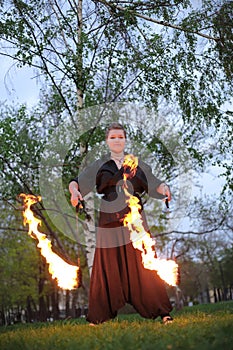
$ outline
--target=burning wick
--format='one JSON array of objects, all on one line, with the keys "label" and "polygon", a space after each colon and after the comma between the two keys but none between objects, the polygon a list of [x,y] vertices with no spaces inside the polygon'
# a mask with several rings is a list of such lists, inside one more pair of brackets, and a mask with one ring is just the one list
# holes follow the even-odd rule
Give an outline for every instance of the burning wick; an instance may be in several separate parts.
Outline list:
[{"label": "burning wick", "polygon": [[45,234],[40,232],[37,227],[41,225],[41,220],[35,217],[30,206],[42,200],[40,196],[27,195],[23,193],[19,195],[23,200],[24,208],[23,215],[24,221],[24,225],[29,224],[28,234],[33,238],[38,240],[37,246],[40,250],[42,255],[46,260],[49,266],[49,272],[52,276],[52,278],[56,280],[59,287],[66,290],[71,290],[79,287],[79,283],[81,274],[81,269],[77,266],[71,265],[64,261],[62,258],[52,251],[51,245],[51,241],[47,238]]},{"label": "burning wick", "polygon": [[172,286],[176,286],[179,281],[179,269],[177,264],[175,261],[171,260],[156,258],[155,255],[155,251],[154,247],[155,243],[150,234],[146,232],[143,226],[142,218],[140,212],[141,206],[137,197],[132,195],[128,192],[127,179],[132,178],[136,174],[138,163],[138,159],[132,155],[126,155],[123,164],[124,169],[123,178],[124,183],[123,186],[124,192],[126,196],[126,201],[131,211],[124,217],[123,224],[129,228],[130,232],[130,238],[135,249],[137,249],[141,251],[142,262],[144,267],[151,270],[155,270],[160,277],[162,279],[168,284]]}]

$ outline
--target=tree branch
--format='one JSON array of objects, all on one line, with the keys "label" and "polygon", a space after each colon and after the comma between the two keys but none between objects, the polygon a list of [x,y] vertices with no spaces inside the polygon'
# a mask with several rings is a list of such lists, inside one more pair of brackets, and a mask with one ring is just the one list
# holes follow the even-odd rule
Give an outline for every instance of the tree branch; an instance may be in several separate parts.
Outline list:
[{"label": "tree branch", "polygon": [[[136,17],[141,18],[149,22],[155,23],[162,26],[168,27],[184,32],[197,35],[205,38],[210,40],[214,40],[215,42],[219,42],[221,39],[218,37],[214,37],[197,31],[193,31],[183,27],[163,21],[157,20],[145,15],[139,13],[133,10],[127,9],[127,12],[130,12],[136,16]],[[114,10],[114,11],[117,10],[125,12],[126,10],[124,7],[114,4],[105,0],[98,0],[99,3],[101,3],[107,7],[108,7]]]},{"label": "tree branch", "polygon": [[[187,235],[191,234],[194,235],[202,235],[212,233],[216,231],[222,226],[220,222],[219,225],[208,230],[201,231],[203,230],[197,231],[190,231],[192,230],[184,231],[174,230],[160,233],[155,235],[155,237],[162,237],[168,235],[170,235],[174,233],[178,234]],[[223,228],[222,230],[224,230]]]},{"label": "tree branch", "polygon": [[29,231],[25,228],[26,229],[21,228],[11,227],[0,227],[0,230],[4,230],[2,231],[6,230],[15,231],[23,232],[27,232]]},{"label": "tree branch", "polygon": [[37,38],[35,34],[32,26],[26,18],[20,6],[16,3],[15,5],[22,19],[30,31],[37,48],[38,52],[37,54],[40,58],[42,62],[44,69],[47,75],[48,75],[56,89],[57,89],[58,93],[63,101],[70,116],[72,120],[72,122],[74,122],[73,118],[73,114],[68,105],[60,88],[57,84],[47,65],[45,57],[43,55],[42,50],[39,43],[38,44]]}]

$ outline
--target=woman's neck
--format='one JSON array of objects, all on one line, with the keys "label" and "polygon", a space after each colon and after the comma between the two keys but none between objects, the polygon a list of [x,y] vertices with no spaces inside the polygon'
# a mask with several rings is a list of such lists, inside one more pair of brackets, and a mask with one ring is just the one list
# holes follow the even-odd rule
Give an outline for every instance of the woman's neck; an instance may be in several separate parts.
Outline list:
[{"label": "woman's neck", "polygon": [[111,151],[111,158],[118,160],[123,160],[124,156],[124,152],[118,153],[114,153],[116,152]]},{"label": "woman's neck", "polygon": [[115,164],[116,164],[118,169],[121,169],[123,163],[124,157],[124,152],[118,153],[112,152],[111,150],[111,159],[114,160]]}]

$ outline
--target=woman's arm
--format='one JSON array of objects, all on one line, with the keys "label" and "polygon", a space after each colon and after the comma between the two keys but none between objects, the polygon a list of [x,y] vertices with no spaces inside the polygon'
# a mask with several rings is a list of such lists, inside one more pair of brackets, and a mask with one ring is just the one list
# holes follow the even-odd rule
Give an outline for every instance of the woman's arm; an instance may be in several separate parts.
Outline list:
[{"label": "woman's arm", "polygon": [[77,206],[79,200],[83,200],[83,197],[91,191],[92,191],[95,186],[95,182],[96,174],[98,170],[105,160],[105,155],[104,157],[92,163],[88,166],[76,177],[72,179],[71,180],[69,184],[69,190],[71,194],[71,200],[70,198],[71,203],[73,206]]},{"label": "woman's arm", "polygon": [[163,181],[162,181],[155,176],[152,172],[152,170],[150,166],[141,160],[139,160],[139,165],[143,172],[144,176],[140,176],[141,180],[146,192],[148,193],[150,197],[160,199],[166,199],[166,196],[169,202],[171,199],[171,195],[169,186]]}]

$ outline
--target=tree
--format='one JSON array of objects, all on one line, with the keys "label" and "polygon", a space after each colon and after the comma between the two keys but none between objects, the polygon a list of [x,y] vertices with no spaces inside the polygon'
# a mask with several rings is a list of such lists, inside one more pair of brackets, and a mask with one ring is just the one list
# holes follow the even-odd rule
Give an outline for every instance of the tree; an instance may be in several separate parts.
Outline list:
[{"label": "tree", "polygon": [[195,300],[199,299],[203,302],[227,300],[232,300],[232,276],[230,270],[232,256],[232,227],[230,227],[232,221],[231,206],[223,202],[219,203],[215,197],[206,196],[206,198],[202,197],[199,201],[195,200],[194,206],[190,206],[190,213],[187,213],[188,218],[192,221],[192,226],[187,230],[182,232],[178,230],[171,235],[170,240],[173,244],[177,260],[181,268],[181,289],[186,299],[188,296]]},{"label": "tree", "polygon": [[[1,118],[1,125],[4,131],[1,135],[1,153],[2,181],[1,192],[4,198],[11,199],[22,191],[35,192],[39,191],[39,168],[43,148],[50,134],[56,127],[69,119],[74,129],[80,131],[81,110],[98,104],[120,101],[141,101],[146,105],[164,113],[166,106],[171,107],[166,110],[170,123],[176,127],[183,143],[186,145],[195,166],[202,170],[209,163],[222,165],[225,169],[226,187],[232,189],[231,178],[230,152],[232,144],[231,131],[232,127],[231,112],[222,106],[232,97],[232,64],[231,60],[232,36],[232,3],[228,1],[203,1],[200,7],[194,5],[193,1],[172,1],[168,3],[145,1],[131,1],[127,2],[113,1],[70,0],[64,3],[56,0],[24,1],[16,0],[11,2],[2,1],[3,5],[0,10],[0,20],[1,55],[11,57],[19,68],[25,65],[34,67],[37,75],[41,76],[42,90],[42,97],[37,109],[31,115],[23,106],[16,111],[9,111]],[[163,167],[172,180],[177,174],[171,155],[158,138],[144,135],[143,125],[140,121],[135,129],[129,126],[129,131],[136,142],[145,144],[145,148],[163,161]],[[85,134],[80,136],[67,157],[70,163],[77,163],[77,169],[85,156],[104,140],[102,125],[93,125]],[[46,216],[43,204],[36,213],[42,217],[46,228],[63,254],[67,254],[59,236]],[[69,165],[63,169],[63,184],[67,183],[69,174],[74,170]],[[58,171],[60,158],[54,158],[52,171]],[[61,213],[61,209],[58,202],[54,209]],[[92,125],[90,117],[87,122]]]},{"label": "tree", "polygon": [[[2,17],[0,31],[2,47],[0,54],[12,57],[18,66],[27,65],[35,68],[52,93],[49,109],[60,107],[60,115],[69,115],[76,125],[76,109],[102,103],[116,101],[142,101],[146,104],[159,108],[164,104],[170,103],[173,109],[177,106],[176,118],[181,115],[184,122],[183,139],[195,161],[199,164],[210,161],[224,166],[228,185],[231,186],[229,162],[223,160],[223,156],[233,146],[230,135],[232,127],[232,113],[221,107],[232,97],[232,64],[230,54],[232,46],[232,3],[228,1],[203,1],[201,6],[197,6],[191,1],[173,1],[166,3],[143,1],[131,1],[123,3],[116,1],[81,1],[71,0],[64,4],[58,1],[22,1],[16,0],[8,7],[6,2],[0,13]],[[197,138],[204,137],[207,133],[214,134],[216,148],[197,148]]]},{"label": "tree", "polygon": [[[23,211],[22,202],[19,197],[19,193],[23,193],[38,195],[39,191],[39,166],[41,154],[48,130],[44,132],[36,111],[33,116],[27,112],[24,105],[17,109],[5,107],[2,110],[2,116],[0,120],[0,128],[2,132],[0,136],[1,152],[1,185],[0,189],[2,202],[1,206],[1,210],[5,213],[0,226],[1,233],[0,237],[4,237],[4,232],[9,233],[19,230],[22,226],[23,220],[22,213],[20,213],[20,218],[18,218],[18,210]],[[27,308],[31,309],[32,300],[36,303],[32,294],[23,286],[26,282],[20,282],[22,274],[16,267],[21,266],[15,263],[14,256],[18,254],[28,268],[28,275],[24,278],[29,280],[34,278],[30,268],[36,264],[40,265],[39,266],[37,281],[40,318],[41,321],[47,319],[47,311],[45,299],[49,293],[52,295],[58,291],[54,288],[50,277],[44,272],[48,269],[43,259],[35,259],[35,252],[29,255],[33,261],[28,263],[27,256],[21,254],[19,247],[24,251],[25,247],[24,240],[30,241],[32,240],[27,236],[26,231],[20,234],[25,236],[17,242],[13,234],[12,252],[7,251],[5,244],[9,240],[2,239],[1,246],[5,255],[2,261],[2,268],[5,272],[8,271],[8,258],[11,257],[12,265],[11,263],[9,273],[12,278],[12,268],[15,268],[15,283],[22,287],[24,293],[28,293],[27,298],[22,296],[22,308],[27,299]],[[33,207],[34,214],[43,222],[41,229],[49,238],[52,242],[53,250],[57,251],[68,263],[77,263],[77,252],[79,247],[79,243],[64,237],[51,222],[44,208],[43,203],[39,203],[39,205]],[[82,263],[83,273],[85,270],[86,262],[82,256],[82,246],[79,252]],[[13,285],[4,273],[6,288],[9,288],[9,284]],[[11,209],[14,209],[18,220],[14,226],[14,216]],[[18,300],[10,298],[9,303],[13,305]],[[59,306],[55,304],[53,310]],[[46,287],[51,284],[50,290]],[[6,214],[9,210],[10,214]]]},{"label": "tree", "polygon": [[[33,302],[36,303],[37,297],[37,291],[39,276],[39,269],[38,271],[39,260],[37,255],[35,255],[35,247],[29,239],[23,229],[19,230],[20,226],[20,218],[18,214],[16,218],[14,209],[12,207],[11,211],[6,206],[1,208],[1,222],[5,222],[5,229],[1,226],[0,241],[0,275],[1,282],[0,301],[2,317],[2,323],[5,324],[12,322],[12,316],[15,318],[17,314],[22,314],[22,310],[26,310],[27,315],[27,319],[32,317]],[[7,223],[8,219],[11,223],[13,229],[9,230]]]}]

